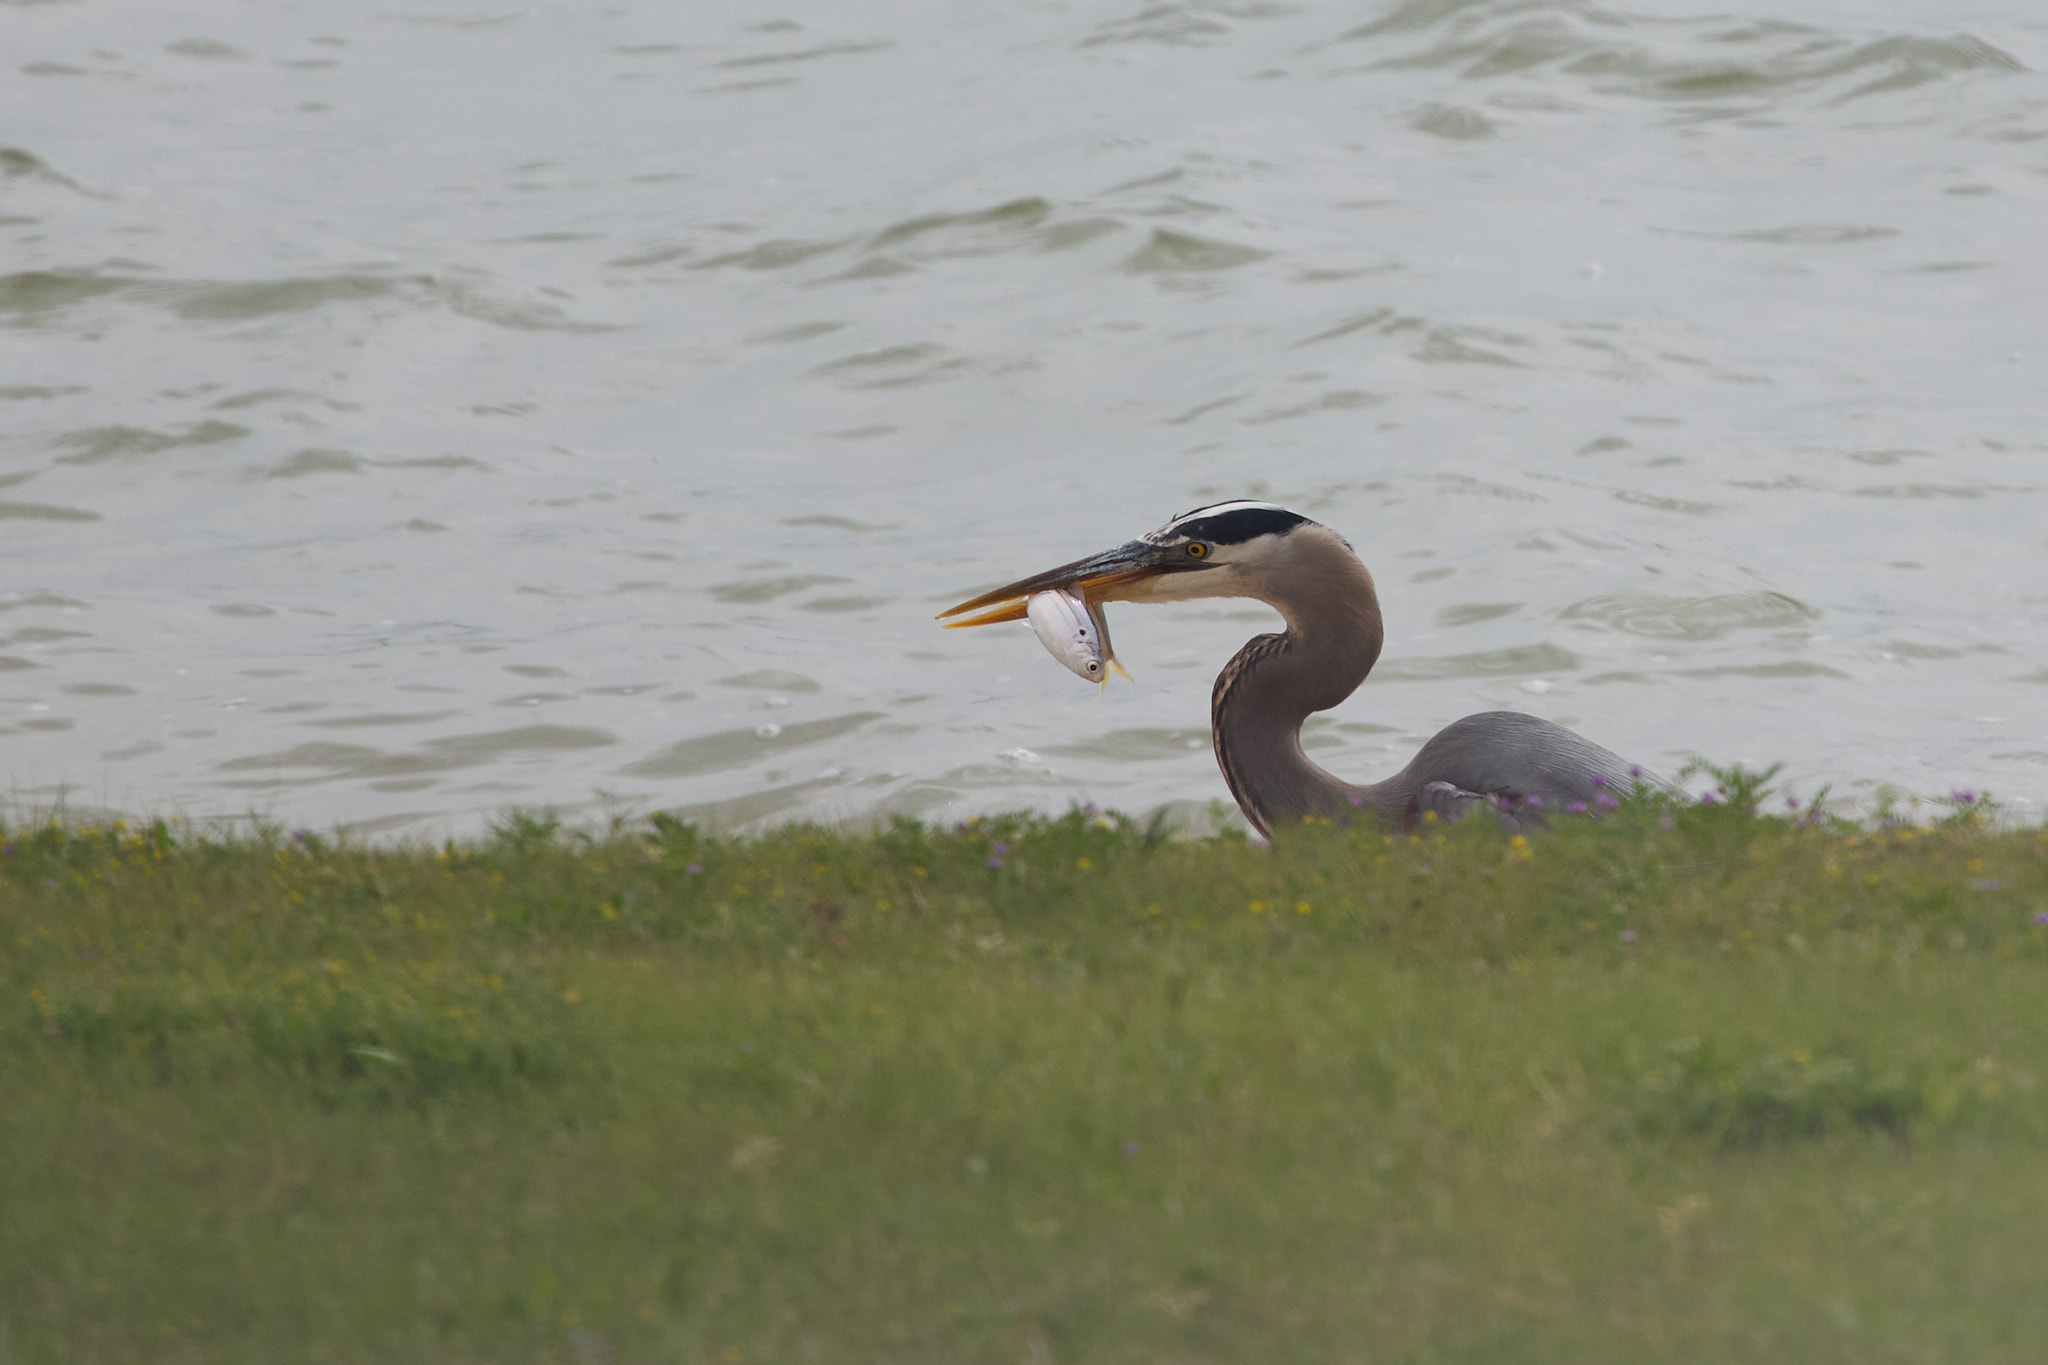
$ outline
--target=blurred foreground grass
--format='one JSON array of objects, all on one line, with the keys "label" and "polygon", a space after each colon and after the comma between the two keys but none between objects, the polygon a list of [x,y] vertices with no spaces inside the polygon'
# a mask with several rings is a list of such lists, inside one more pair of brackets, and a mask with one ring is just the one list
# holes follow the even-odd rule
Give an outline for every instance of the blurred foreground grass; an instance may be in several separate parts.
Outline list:
[{"label": "blurred foreground grass", "polygon": [[728,842],[667,821],[586,839],[519,817],[478,846],[371,850],[270,832],[223,841],[152,826],[0,830],[0,1361],[1515,1361],[2036,1361],[2048,1333],[2048,836],[1959,813],[1932,827],[1881,829],[1754,818],[1737,804],[1572,824],[1529,846],[1476,823],[1412,838],[1307,828],[1266,851],[1229,839],[1179,843],[1091,813],[851,835],[802,828]]}]

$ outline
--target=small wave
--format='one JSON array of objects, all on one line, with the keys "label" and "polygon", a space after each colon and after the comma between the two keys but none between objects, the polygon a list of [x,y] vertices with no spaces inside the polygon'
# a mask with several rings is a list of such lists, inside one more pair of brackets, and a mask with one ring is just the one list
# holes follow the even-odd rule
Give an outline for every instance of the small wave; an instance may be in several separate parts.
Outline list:
[{"label": "small wave", "polygon": [[1555,645],[1543,644],[1433,658],[1402,659],[1383,662],[1371,675],[1374,681],[1417,682],[1561,673],[1576,670],[1581,664],[1577,656]]},{"label": "small wave", "polygon": [[67,270],[21,272],[0,277],[0,325],[41,326],[87,303],[110,298],[161,308],[179,318],[196,322],[252,322],[306,312],[337,304],[365,305],[392,298],[423,308],[443,310],[493,326],[524,331],[595,332],[618,330],[617,326],[573,320],[555,305],[502,299],[463,279],[426,275],[339,274],[266,281],[167,280],[116,269],[84,268]]},{"label": "small wave", "polygon": [[482,763],[518,753],[553,752],[604,747],[617,743],[616,736],[597,728],[542,724],[442,738],[430,741],[423,747],[435,754],[466,764]]},{"label": "small wave", "polygon": [[[724,253],[692,264],[691,269],[738,268],[757,271],[785,269],[802,264],[814,257],[848,246],[848,239],[821,241],[797,240],[770,240],[740,251]],[[648,258],[629,258],[612,263],[616,265],[640,264]]]},{"label": "small wave", "polygon": [[729,687],[780,692],[817,693],[822,691],[822,685],[806,675],[778,670],[757,670],[752,672],[716,680],[717,685]]},{"label": "small wave", "polygon": [[0,387],[0,401],[30,401],[71,396],[89,391],[86,385],[49,386],[45,385],[9,385]]},{"label": "small wave", "polygon": [[784,52],[758,54],[726,59],[715,64],[718,68],[739,69],[817,60],[830,57],[858,55],[890,48],[894,44],[883,40],[831,43],[810,48]]},{"label": "small wave", "polygon": [[807,372],[814,377],[833,379],[845,388],[872,390],[902,389],[946,381],[972,374],[999,374],[1036,367],[1032,362],[1021,360],[978,360],[929,343],[915,343],[858,352],[821,365]]},{"label": "small wave", "polygon": [[247,61],[248,54],[233,46],[217,39],[195,37],[172,42],[163,49],[168,53],[196,60],[223,61]]},{"label": "small wave", "polygon": [[1358,389],[1341,389],[1327,392],[1313,399],[1301,403],[1268,409],[1255,415],[1242,419],[1242,424],[1248,426],[1264,425],[1332,412],[1350,412],[1387,402],[1389,396]]},{"label": "small wave", "polygon": [[765,757],[842,736],[883,717],[881,712],[859,712],[827,719],[776,726],[731,730],[682,740],[618,770],[621,775],[645,778],[673,778],[694,776],[745,766]]},{"label": "small wave", "polygon": [[858,533],[870,533],[896,529],[896,523],[865,523],[847,517],[829,514],[819,514],[785,518],[781,520],[782,525],[794,527],[819,527],[837,529]]},{"label": "small wave", "polygon": [[793,592],[852,581],[843,577],[825,574],[804,574],[769,578],[743,580],[712,585],[708,591],[714,599],[728,604],[754,604],[770,601]]},{"label": "small wave", "polygon": [[1483,497],[1506,501],[1533,503],[1542,503],[1547,500],[1540,495],[1527,490],[1466,475],[1444,474],[1426,476],[1426,481],[1435,484],[1444,493],[1455,496]]},{"label": "small wave", "polygon": [[0,501],[0,521],[19,520],[54,522],[86,522],[99,520],[101,514],[87,510],[54,504]]},{"label": "small wave", "polygon": [[93,194],[77,182],[55,170],[41,158],[22,148],[0,145],[0,180],[21,180],[50,184],[94,197],[104,197]]},{"label": "small wave", "polygon": [[664,814],[683,823],[721,833],[786,817],[800,808],[812,797],[845,783],[845,776],[836,774],[811,780],[781,785],[730,798],[663,808]]},{"label": "small wave", "polygon": [[[1527,339],[1472,327],[1438,326],[1429,329],[1421,345],[1410,353],[1412,359],[1428,364],[1478,364],[1525,369],[1525,364],[1491,347],[1505,345],[1529,346]],[[1481,346],[1480,340],[1490,344]]]},{"label": "small wave", "polygon": [[798,610],[819,614],[853,614],[878,608],[887,605],[897,599],[886,596],[871,596],[852,595],[822,597],[798,604]]},{"label": "small wave", "polygon": [[869,249],[886,250],[911,241],[939,236],[964,238],[972,250],[987,249],[983,242],[991,233],[1004,236],[1027,234],[1050,218],[1054,212],[1053,205],[1042,198],[1031,197],[1006,202],[989,209],[971,212],[931,214],[897,223],[879,231],[868,242]]},{"label": "small wave", "polygon": [[1898,236],[1897,229],[1871,225],[1824,224],[1797,224],[1774,228],[1721,232],[1680,229],[1651,229],[1664,235],[1736,242],[1800,246],[1849,244]]},{"label": "small wave", "polygon": [[2030,493],[2034,489],[1987,484],[1959,485],[1923,482],[1909,484],[1869,486],[1850,490],[1851,496],[1891,499],[1926,500],[1947,498],[1954,499],[1976,499],[1991,495],[2007,495]]},{"label": "small wave", "polygon": [[368,463],[363,458],[345,450],[321,448],[309,448],[298,451],[281,461],[249,471],[248,477],[259,479],[293,479],[326,474],[355,474],[363,471]]},{"label": "small wave", "polygon": [[90,270],[30,271],[0,276],[0,321],[31,323],[48,314],[62,311],[102,296],[119,292],[137,281],[104,275]]},{"label": "small wave", "polygon": [[[1053,254],[1073,250],[1125,229],[1121,220],[1100,213],[1067,211],[1043,197],[1027,196],[983,208],[926,213],[887,224],[863,235],[831,238],[774,238],[706,255],[698,244],[685,240],[661,240],[607,262],[611,268],[633,270],[672,265],[691,271],[736,270],[778,272],[831,262],[834,270],[821,280],[856,281],[906,275],[935,262],[1012,254]],[[757,338],[770,341],[799,340],[819,332],[794,329]]]},{"label": "small wave", "polygon": [[215,765],[218,771],[233,773],[307,771],[306,781],[405,777],[477,766],[522,753],[543,753],[608,746],[618,741],[609,732],[585,727],[536,725],[435,739],[415,750],[393,753],[367,746],[315,741],[274,752],[229,759]]},{"label": "small wave", "polygon": [[49,593],[36,592],[21,595],[11,594],[0,594],[0,612],[18,609],[59,609],[76,610],[88,608],[91,604],[85,601]]},{"label": "small wave", "polygon": [[1496,121],[1468,107],[1433,104],[1416,111],[1410,118],[1410,125],[1419,131],[1447,140],[1460,141],[1475,141],[1493,137],[1501,127]]},{"label": "small wave", "polygon": [[35,646],[58,643],[66,640],[91,638],[90,633],[47,627],[22,627],[0,637],[0,647],[27,645]]},{"label": "small wave", "polygon": [[753,344],[776,345],[795,344],[844,329],[849,324],[843,321],[818,321],[781,328],[751,336],[746,339]]},{"label": "small wave", "polygon": [[1296,347],[1303,347],[1342,337],[1361,330],[1392,331],[1392,325],[1405,321],[1390,307],[1376,307],[1346,319],[1292,344]]},{"label": "small wave", "polygon": [[1489,80],[1541,70],[1576,78],[1597,92],[1674,103],[1715,104],[1812,93],[1837,104],[1968,74],[2021,72],[2026,68],[2014,56],[1972,35],[1854,37],[1780,20],[1730,25],[1726,19],[1648,21],[1577,0],[1406,0],[1380,18],[1339,35],[1337,42],[1404,48],[1369,63],[1367,69],[1450,69],[1469,79]]},{"label": "small wave", "polygon": [[1614,500],[1649,509],[1691,516],[1705,516],[1714,514],[1721,509],[1715,504],[1702,501],[1662,496],[1634,490],[1619,490],[1612,495]]},{"label": "small wave", "polygon": [[1791,680],[1821,678],[1844,680],[1853,680],[1849,674],[1827,666],[1807,661],[1794,660],[1760,665],[1729,665],[1677,670],[1681,676],[1704,679],[1740,677],[1764,680]]},{"label": "small wave", "polygon": [[1195,3],[1151,4],[1135,15],[1101,24],[1095,34],[1078,44],[1082,48],[1131,43],[1152,43],[1170,46],[1201,47],[1223,40],[1235,31],[1234,21],[1282,18],[1297,12],[1297,6],[1254,0],[1237,0],[1233,3],[1199,0]]},{"label": "small wave", "polygon": [[1033,196],[1004,202],[985,209],[927,214],[889,225],[872,234],[860,247],[871,259],[911,268],[923,263],[952,259],[1018,253],[1050,254],[1074,249],[1124,229],[1124,224],[1113,217],[1097,215],[1063,216],[1056,205],[1041,197]]},{"label": "small wave", "polygon": [[392,726],[438,722],[461,714],[456,708],[409,712],[364,712],[303,722],[308,727],[329,729],[378,728]]},{"label": "small wave", "polygon": [[1970,651],[1947,646],[1924,644],[1911,641],[1894,640],[1880,642],[1873,647],[1880,657],[1889,662],[1901,659],[1925,661],[1942,661],[1965,658]]},{"label": "small wave", "polygon": [[1435,615],[1435,624],[1442,627],[1453,628],[1482,623],[1507,617],[1522,609],[1525,604],[1518,603],[1479,603],[1457,604],[1440,609]]},{"label": "small wave", "polygon": [[1608,594],[1585,599],[1562,610],[1559,619],[1602,626],[1628,634],[1656,639],[1702,641],[1718,639],[1737,629],[1785,629],[1801,627],[1819,619],[1820,612],[1794,598],[1774,591],[1687,598],[1638,593]]},{"label": "small wave", "polygon": [[1240,244],[1163,229],[1155,229],[1148,243],[1122,263],[1121,269],[1134,273],[1174,273],[1223,271],[1240,267],[1267,257],[1268,252]]},{"label": "small wave", "polygon": [[160,295],[178,317],[201,321],[243,321],[308,311],[336,302],[360,302],[384,298],[405,287],[406,281],[389,277],[347,274],[266,281],[167,283],[163,285],[138,284],[134,287],[139,296]]},{"label": "small wave", "polygon": [[1133,727],[1112,730],[1084,741],[1044,747],[1047,754],[1119,763],[1186,759],[1190,753],[1206,753],[1211,747],[1210,733],[1206,730]]},{"label": "small wave", "polygon": [[168,431],[119,425],[92,427],[66,433],[56,439],[55,446],[68,452],[56,458],[58,464],[89,466],[124,458],[148,456],[168,450],[222,444],[239,440],[251,434],[249,428],[218,420],[206,420]]}]

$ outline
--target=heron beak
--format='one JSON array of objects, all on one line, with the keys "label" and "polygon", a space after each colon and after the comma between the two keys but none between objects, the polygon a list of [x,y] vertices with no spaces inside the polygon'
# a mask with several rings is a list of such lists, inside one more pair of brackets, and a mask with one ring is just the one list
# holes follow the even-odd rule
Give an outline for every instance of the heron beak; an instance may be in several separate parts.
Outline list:
[{"label": "heron beak", "polygon": [[946,628],[969,627],[1025,619],[1027,598],[1037,593],[1064,588],[1096,603],[1126,599],[1136,583],[1173,571],[1161,547],[1138,539],[1112,549],[1038,574],[972,598],[938,614],[937,620],[972,612],[979,614],[946,623]]}]

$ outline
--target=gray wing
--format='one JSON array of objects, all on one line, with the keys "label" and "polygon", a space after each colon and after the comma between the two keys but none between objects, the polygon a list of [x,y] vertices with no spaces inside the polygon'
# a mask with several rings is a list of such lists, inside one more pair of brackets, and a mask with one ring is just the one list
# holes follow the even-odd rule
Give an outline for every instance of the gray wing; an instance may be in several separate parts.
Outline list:
[{"label": "gray wing", "polygon": [[1553,814],[1600,813],[1641,785],[1668,790],[1669,785],[1569,730],[1538,717],[1512,712],[1485,712],[1466,717],[1441,730],[1419,752],[1405,770],[1388,784],[1408,792],[1412,820],[1431,810],[1446,820],[1462,819],[1485,802],[1499,807],[1503,823],[1518,832],[1543,824]]},{"label": "gray wing", "polygon": [[1408,823],[1422,820],[1426,815],[1433,815],[1447,823],[1457,823],[1476,811],[1486,810],[1494,813],[1503,829],[1511,834],[1525,832],[1524,820],[1490,795],[1461,788],[1450,782],[1440,780],[1426,783],[1417,793],[1412,804],[1412,818]]}]

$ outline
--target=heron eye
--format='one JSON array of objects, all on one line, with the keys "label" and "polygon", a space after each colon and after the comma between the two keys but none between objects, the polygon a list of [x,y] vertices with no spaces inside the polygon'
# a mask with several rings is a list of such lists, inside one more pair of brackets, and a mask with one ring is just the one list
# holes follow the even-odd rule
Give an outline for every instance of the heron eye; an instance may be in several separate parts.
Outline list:
[{"label": "heron eye", "polygon": [[1191,542],[1186,547],[1186,552],[1190,557],[1199,559],[1205,557],[1208,551],[1208,547],[1200,542]]}]

